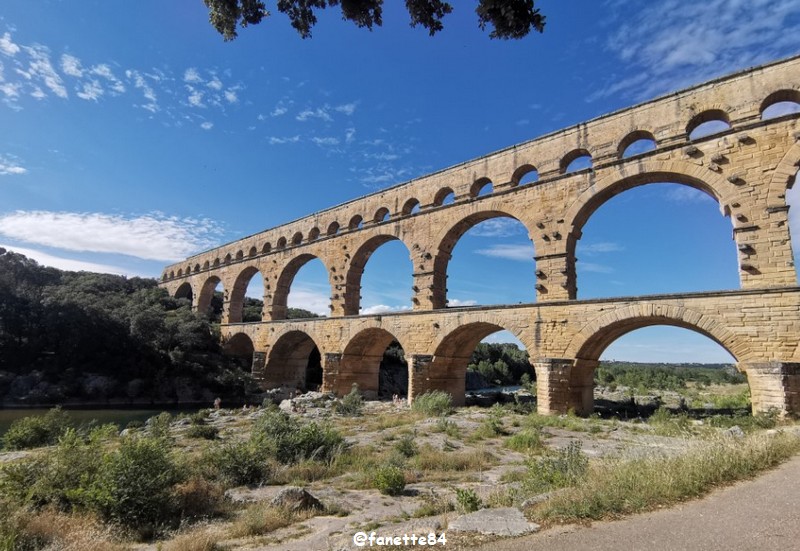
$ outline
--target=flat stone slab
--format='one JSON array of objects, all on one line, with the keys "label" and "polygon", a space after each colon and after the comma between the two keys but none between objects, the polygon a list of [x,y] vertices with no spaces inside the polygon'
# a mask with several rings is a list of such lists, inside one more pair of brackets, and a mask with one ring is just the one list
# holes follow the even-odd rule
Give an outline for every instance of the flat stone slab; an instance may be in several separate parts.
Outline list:
[{"label": "flat stone slab", "polygon": [[513,508],[499,508],[495,509],[483,509],[457,518],[448,525],[448,532],[477,532],[485,535],[516,536],[535,532],[541,529],[539,525],[528,521],[520,510]]}]

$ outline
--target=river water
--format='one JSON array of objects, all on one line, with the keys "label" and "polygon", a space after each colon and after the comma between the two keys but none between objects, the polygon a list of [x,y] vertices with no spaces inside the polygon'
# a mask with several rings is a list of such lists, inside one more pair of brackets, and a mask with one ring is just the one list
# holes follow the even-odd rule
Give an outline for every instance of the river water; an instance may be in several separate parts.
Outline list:
[{"label": "river water", "polygon": [[[179,413],[190,413],[198,411],[198,406],[193,408],[169,409],[70,409],[66,410],[75,426],[85,425],[94,421],[101,424],[112,423],[116,424],[123,429],[130,421],[143,421],[164,411],[175,415]],[[24,417],[39,415],[43,415],[49,410],[45,409],[0,409],[0,437],[2,437],[14,421]]]}]

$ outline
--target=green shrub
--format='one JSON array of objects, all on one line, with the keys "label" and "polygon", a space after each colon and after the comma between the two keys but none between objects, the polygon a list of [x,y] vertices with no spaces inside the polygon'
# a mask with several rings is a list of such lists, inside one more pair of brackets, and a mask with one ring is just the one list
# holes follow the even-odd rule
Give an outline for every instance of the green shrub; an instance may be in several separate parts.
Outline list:
[{"label": "green shrub", "polygon": [[26,417],[15,421],[10,427],[3,438],[3,447],[10,450],[25,449],[55,444],[63,432],[68,428],[70,421],[69,415],[58,406],[48,411],[45,415]]},{"label": "green shrub", "polygon": [[253,428],[252,439],[261,447],[281,463],[289,464],[309,459],[314,459],[325,462],[329,462],[340,453],[344,446],[344,439],[339,432],[329,425],[312,422],[301,424],[298,420],[279,410],[270,410],[261,417]]},{"label": "green shrub", "polygon": [[482,500],[473,489],[469,489],[455,488],[456,496],[456,500],[459,510],[464,513],[469,513],[474,512],[480,509],[482,505]]},{"label": "green shrub", "polygon": [[158,415],[152,417],[147,420],[146,425],[148,427],[150,436],[156,438],[170,438],[170,427],[172,420],[172,415],[167,412],[163,412]]},{"label": "green shrub", "polygon": [[198,424],[194,424],[189,427],[186,434],[189,438],[198,438],[202,439],[213,440],[217,438],[219,434],[219,429],[214,426]]},{"label": "green shrub", "polygon": [[127,423],[126,428],[129,429],[139,429],[144,428],[145,425],[143,421],[139,420],[132,420]]},{"label": "green shrub", "polygon": [[588,468],[588,458],[581,452],[582,445],[580,441],[573,441],[565,448],[559,450],[553,455],[531,460],[527,462],[528,472],[523,482],[523,488],[530,493],[541,493],[569,486],[573,486],[585,478]]},{"label": "green shrub", "polygon": [[412,411],[418,412],[430,416],[442,416],[451,413],[453,409],[452,402],[452,396],[448,393],[438,390],[426,392],[414,398],[411,407]]},{"label": "green shrub", "polygon": [[530,428],[521,431],[509,437],[505,444],[507,448],[518,452],[527,453],[543,449],[541,433],[538,429]]},{"label": "green shrub", "polygon": [[124,439],[119,449],[105,456],[91,496],[91,500],[103,516],[122,525],[142,531],[154,529],[163,524],[176,512],[171,488],[180,480],[180,472],[164,440],[150,437],[133,437]]},{"label": "green shrub", "polygon": [[372,479],[373,486],[385,495],[396,496],[402,494],[405,487],[405,477],[402,469],[393,465],[385,465],[379,467],[374,471]]},{"label": "green shrub", "polygon": [[395,444],[395,449],[403,456],[407,458],[415,456],[419,453],[419,449],[416,443],[414,435],[408,434],[402,436]]},{"label": "green shrub", "polygon": [[201,469],[205,470],[208,477],[220,480],[228,486],[253,485],[265,483],[269,481],[273,473],[271,467],[267,461],[266,450],[254,440],[223,444],[213,447],[206,452],[201,459]]},{"label": "green shrub", "polygon": [[363,399],[358,389],[358,385],[353,383],[351,391],[340,400],[337,401],[334,405],[335,412],[341,415],[348,416],[359,416],[362,414],[364,403]]},{"label": "green shrub", "polygon": [[453,421],[447,419],[447,418],[443,416],[438,418],[434,428],[435,431],[445,433],[448,437],[452,438],[457,439],[461,437],[461,432],[459,426]]}]

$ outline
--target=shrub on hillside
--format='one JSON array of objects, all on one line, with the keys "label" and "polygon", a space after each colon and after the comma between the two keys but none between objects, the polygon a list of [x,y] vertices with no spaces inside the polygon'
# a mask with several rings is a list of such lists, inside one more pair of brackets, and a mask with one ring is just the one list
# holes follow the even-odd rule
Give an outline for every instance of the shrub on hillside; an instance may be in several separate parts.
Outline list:
[{"label": "shrub on hillside", "polygon": [[422,394],[414,398],[411,407],[413,411],[422,413],[429,416],[440,416],[449,414],[453,410],[452,401],[452,396],[448,393],[438,390],[433,390]]},{"label": "shrub on hillside", "polygon": [[58,407],[50,410],[43,416],[35,416],[25,417],[14,422],[3,438],[3,445],[5,449],[14,450],[31,448],[55,444],[59,438],[69,426],[70,419],[68,414]]},{"label": "shrub on hillside", "polygon": [[338,431],[329,425],[312,422],[302,424],[296,419],[281,411],[274,409],[266,412],[258,421],[253,430],[252,437],[258,446],[268,450],[271,455],[280,462],[287,464],[294,463],[308,459],[314,459],[325,462],[329,462],[340,453],[345,444],[344,439]]},{"label": "shrub on hillside", "polygon": [[385,495],[397,496],[401,494],[405,487],[405,477],[402,469],[394,465],[385,465],[377,468],[373,474],[373,486]]},{"label": "shrub on hillside", "polygon": [[358,386],[355,382],[352,386],[351,391],[340,400],[337,401],[334,405],[335,412],[341,415],[348,416],[359,416],[362,414],[364,403],[363,399],[358,389]]}]

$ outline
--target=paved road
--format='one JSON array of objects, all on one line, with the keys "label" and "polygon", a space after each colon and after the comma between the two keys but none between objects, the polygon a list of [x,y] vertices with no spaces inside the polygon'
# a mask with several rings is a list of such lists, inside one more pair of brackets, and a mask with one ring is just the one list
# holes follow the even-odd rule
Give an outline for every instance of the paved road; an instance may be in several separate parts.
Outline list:
[{"label": "paved road", "polygon": [[620,521],[595,523],[590,527],[556,528],[526,537],[495,543],[479,548],[486,551],[559,551],[642,550],[705,551],[724,550],[783,551],[800,550],[800,456],[755,480],[742,482],[714,493],[701,500],[690,502],[672,509],[639,515]]}]

